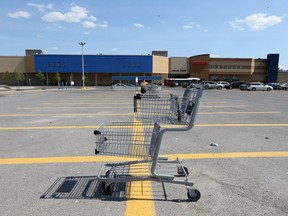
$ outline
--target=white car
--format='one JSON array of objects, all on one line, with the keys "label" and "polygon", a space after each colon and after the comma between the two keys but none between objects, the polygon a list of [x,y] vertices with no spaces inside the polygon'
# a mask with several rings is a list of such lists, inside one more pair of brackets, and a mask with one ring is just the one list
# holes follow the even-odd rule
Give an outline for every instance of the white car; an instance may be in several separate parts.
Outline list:
[{"label": "white car", "polygon": [[223,81],[219,81],[218,83],[217,81],[218,87],[218,89],[222,89],[223,88],[227,85],[229,84],[229,82]]},{"label": "white car", "polygon": [[284,90],[288,90],[288,83],[285,83],[281,84],[281,89]]},{"label": "white car", "polygon": [[246,88],[249,92],[250,90],[253,91],[269,91],[273,90],[273,87],[268,85],[266,85],[260,82],[251,82],[246,84],[247,88]]}]

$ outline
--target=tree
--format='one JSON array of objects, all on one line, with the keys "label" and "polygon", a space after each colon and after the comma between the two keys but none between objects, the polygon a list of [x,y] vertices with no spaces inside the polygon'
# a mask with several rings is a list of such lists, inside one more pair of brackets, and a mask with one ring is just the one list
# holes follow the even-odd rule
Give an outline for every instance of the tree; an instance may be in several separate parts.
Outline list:
[{"label": "tree", "polygon": [[61,81],[61,77],[59,73],[57,72],[55,75],[55,80],[59,83]]},{"label": "tree", "polygon": [[4,80],[8,82],[9,85],[10,83],[10,81],[13,80],[14,76],[13,78],[13,74],[9,73],[9,71],[6,71],[3,77]]},{"label": "tree", "polygon": [[18,68],[15,70],[15,79],[16,79],[18,83],[18,88],[20,85],[20,81],[24,81],[25,80],[25,76],[22,71]]},{"label": "tree", "polygon": [[46,79],[45,75],[40,71],[37,71],[36,75],[37,79],[38,77],[41,82],[43,87],[44,83],[44,82]]}]

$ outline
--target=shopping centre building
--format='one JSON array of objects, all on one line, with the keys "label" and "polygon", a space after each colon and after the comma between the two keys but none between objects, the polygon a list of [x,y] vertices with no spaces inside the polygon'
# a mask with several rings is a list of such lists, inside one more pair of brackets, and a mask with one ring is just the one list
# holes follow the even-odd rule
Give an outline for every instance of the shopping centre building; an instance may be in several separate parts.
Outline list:
[{"label": "shopping centre building", "polygon": [[24,85],[41,85],[41,81],[36,76],[36,72],[42,72],[46,78],[46,85],[54,85],[57,83],[54,75],[59,74],[62,82],[70,84],[72,80],[75,85],[81,86],[82,82],[82,75],[85,74],[86,85],[97,85],[95,86],[108,85],[117,82],[117,77],[123,77],[123,79],[118,79],[124,82],[126,78],[134,81],[136,77],[146,77],[149,81],[149,76],[153,82],[159,83],[168,77],[197,77],[204,80],[225,80],[230,81],[237,80],[270,82],[288,82],[288,76],[279,76],[278,70],[279,54],[268,54],[266,59],[240,58],[213,58],[208,54],[192,56],[188,58],[184,57],[168,57],[168,51],[153,51],[151,55],[87,55],[45,54],[40,50],[26,50],[25,56],[0,56],[0,84],[9,84],[13,85],[17,84],[16,80],[7,80],[5,74],[9,73],[13,74],[17,70],[23,72],[26,80],[21,83]]}]

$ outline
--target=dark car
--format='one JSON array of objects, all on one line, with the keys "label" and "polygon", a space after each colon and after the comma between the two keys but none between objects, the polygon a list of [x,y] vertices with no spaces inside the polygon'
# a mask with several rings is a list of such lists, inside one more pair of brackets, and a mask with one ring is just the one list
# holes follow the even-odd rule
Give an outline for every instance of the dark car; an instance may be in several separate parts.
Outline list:
[{"label": "dark car", "polygon": [[269,83],[266,85],[272,86],[274,90],[282,90],[283,88],[280,83]]},{"label": "dark car", "polygon": [[224,87],[227,89],[236,89],[234,88],[238,89],[237,88],[239,89],[241,85],[248,83],[245,81],[234,81],[236,82],[232,82]]},{"label": "dark car", "polygon": [[250,83],[248,82],[243,84],[242,84],[239,86],[240,90],[247,90],[247,89],[250,85]]}]

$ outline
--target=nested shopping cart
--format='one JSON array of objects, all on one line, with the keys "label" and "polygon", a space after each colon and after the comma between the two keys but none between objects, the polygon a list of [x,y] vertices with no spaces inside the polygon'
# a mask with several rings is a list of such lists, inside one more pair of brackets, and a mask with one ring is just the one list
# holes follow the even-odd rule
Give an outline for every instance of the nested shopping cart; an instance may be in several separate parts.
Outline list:
[{"label": "nested shopping cart", "polygon": [[152,84],[148,84],[146,88],[146,92],[145,95],[149,96],[153,96],[158,95],[160,90],[161,90],[161,87],[157,85]]},{"label": "nested shopping cart", "polygon": [[[121,182],[144,181],[152,181],[164,183],[178,184],[186,186],[188,199],[195,202],[200,199],[201,195],[199,191],[193,187],[193,182],[188,180],[188,169],[182,165],[182,161],[177,158],[176,160],[170,160],[166,157],[160,156],[160,149],[164,133],[171,131],[185,131],[189,130],[193,127],[203,89],[195,90],[190,88],[184,92],[184,96],[168,95],[153,97],[142,97],[134,98],[136,105],[134,103],[134,108],[136,120],[133,122],[119,122],[103,123],[94,133],[96,137],[96,145],[95,154],[115,156],[129,157],[128,161],[113,163],[107,163],[102,165],[97,175],[98,180],[102,182],[102,186],[105,193],[109,194],[113,192],[113,185]],[[171,165],[176,168],[173,171]],[[144,109],[145,105],[149,108]]]}]

